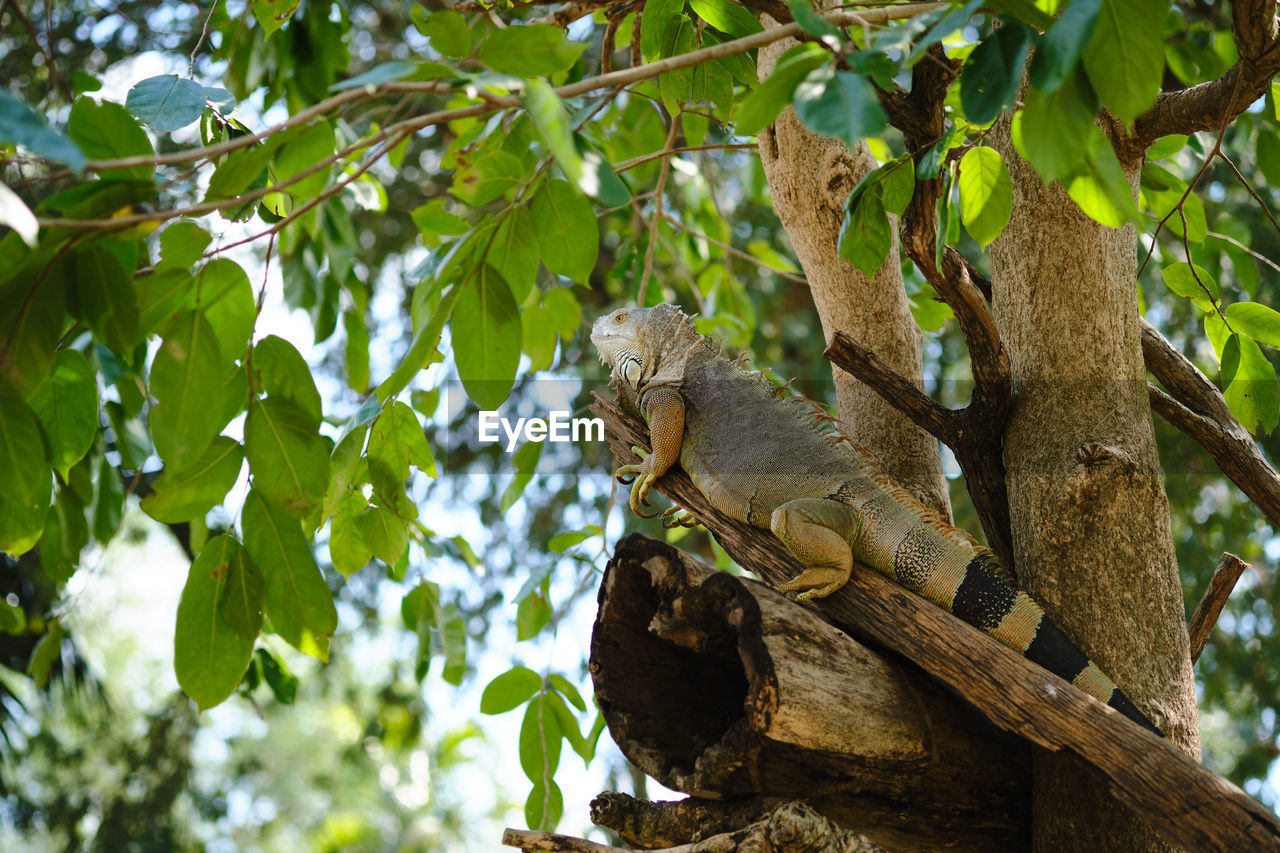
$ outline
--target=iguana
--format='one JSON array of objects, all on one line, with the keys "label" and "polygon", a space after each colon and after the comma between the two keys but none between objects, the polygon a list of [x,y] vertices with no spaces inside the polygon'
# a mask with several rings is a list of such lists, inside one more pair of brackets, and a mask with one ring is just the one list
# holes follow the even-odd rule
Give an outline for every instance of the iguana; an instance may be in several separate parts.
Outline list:
[{"label": "iguana", "polygon": [[695,329],[690,318],[673,305],[658,306],[618,310],[595,321],[590,335],[618,390],[621,402],[648,422],[652,451],[639,463],[618,468],[618,479],[631,483],[629,506],[638,515],[654,482],[677,461],[716,509],[741,521],[773,531],[805,568],[798,576],[777,588],[802,600],[830,595],[848,581],[855,558],[993,637],[1155,733],[1161,733],[1087,656],[1046,616],[1040,605],[1011,584],[994,554],[925,507],[883,473],[869,453],[819,421],[778,400],[761,379],[729,361]]}]

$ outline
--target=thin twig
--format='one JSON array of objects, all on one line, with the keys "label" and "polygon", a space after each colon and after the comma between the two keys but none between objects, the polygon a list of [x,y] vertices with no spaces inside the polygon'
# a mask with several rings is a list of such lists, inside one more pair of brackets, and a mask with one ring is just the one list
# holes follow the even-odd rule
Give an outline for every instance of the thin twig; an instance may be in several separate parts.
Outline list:
[{"label": "thin twig", "polygon": [[[643,272],[639,287],[636,301],[638,305],[644,305],[647,286],[652,272],[658,228],[662,218],[663,193],[669,173],[670,159],[663,158],[654,195],[654,214],[650,220],[648,244],[646,248]],[[678,115],[672,117],[668,134],[663,150],[672,148],[681,121]]]},{"label": "thin twig", "polygon": [[658,213],[663,219],[696,239],[703,240],[719,248],[768,272],[801,284],[808,284],[807,279],[792,272],[779,269],[768,264],[762,260],[729,244],[720,241],[696,230],[688,226],[674,217],[664,212]]},{"label": "thin twig", "polygon": [[721,143],[717,144],[706,144],[691,146],[680,146],[635,157],[622,162],[614,167],[615,172],[624,172],[643,164],[660,158],[669,157],[673,155],[698,151],[719,150],[756,150],[758,147],[756,143]]},{"label": "thin twig", "polygon": [[1257,260],[1267,265],[1277,272],[1280,272],[1280,265],[1273,260],[1240,241],[1228,235],[1213,231],[1206,231],[1207,236],[1213,237],[1230,243],[1253,257]]},{"label": "thin twig", "polygon": [[205,17],[202,27],[201,33],[190,55],[188,77],[194,77],[195,71],[195,61],[200,49],[207,37],[212,16],[216,10],[218,4],[218,0],[212,0],[208,13]]},{"label": "thin twig", "polygon": [[1226,602],[1242,573],[1250,565],[1232,553],[1224,553],[1215,569],[1207,590],[1198,605],[1189,624],[1188,630],[1190,641],[1190,658],[1193,663],[1197,661],[1202,652]]}]

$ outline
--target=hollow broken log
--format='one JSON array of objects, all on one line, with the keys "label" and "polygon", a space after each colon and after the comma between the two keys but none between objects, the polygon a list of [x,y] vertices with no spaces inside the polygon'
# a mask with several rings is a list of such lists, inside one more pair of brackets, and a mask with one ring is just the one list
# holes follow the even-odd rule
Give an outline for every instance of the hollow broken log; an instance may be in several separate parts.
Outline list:
[{"label": "hollow broken log", "polygon": [[[591,648],[591,670],[598,699],[614,739],[630,760],[667,787],[705,798],[800,798],[826,816],[895,851],[1020,849],[1028,845],[1029,763],[1027,744],[1002,732],[927,677],[866,648],[807,609],[758,582],[715,571],[672,546],[634,534],[621,541],[602,582]],[[654,846],[690,841],[654,827],[648,836],[627,841]]]}]

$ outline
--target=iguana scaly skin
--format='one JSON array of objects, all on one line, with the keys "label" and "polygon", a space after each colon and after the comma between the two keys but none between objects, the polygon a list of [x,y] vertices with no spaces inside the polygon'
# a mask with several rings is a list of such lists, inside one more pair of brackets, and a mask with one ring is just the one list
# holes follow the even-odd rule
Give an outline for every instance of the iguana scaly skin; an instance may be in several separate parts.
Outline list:
[{"label": "iguana scaly skin", "polygon": [[635,476],[628,502],[638,515],[654,482],[678,461],[697,487],[719,511],[773,532],[806,568],[779,590],[799,592],[798,600],[830,595],[848,581],[855,558],[950,612],[1153,731],[1160,732],[1086,655],[1078,649],[1027,594],[1013,587],[993,554],[918,502],[882,472],[866,451],[775,398],[764,382],[723,358],[676,306],[660,305],[648,308],[621,309],[595,321],[590,337],[611,371],[623,405],[641,414],[649,425],[652,451],[640,464],[620,467],[619,478]]}]

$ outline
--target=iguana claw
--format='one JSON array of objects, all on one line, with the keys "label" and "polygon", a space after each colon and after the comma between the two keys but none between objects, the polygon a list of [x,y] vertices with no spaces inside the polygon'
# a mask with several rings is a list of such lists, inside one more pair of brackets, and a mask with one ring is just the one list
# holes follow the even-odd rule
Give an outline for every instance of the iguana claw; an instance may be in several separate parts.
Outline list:
[{"label": "iguana claw", "polygon": [[666,510],[659,516],[662,520],[663,527],[667,529],[672,529],[676,527],[681,527],[690,528],[699,526],[697,519],[686,509],[678,505],[674,505]]},{"label": "iguana claw", "polygon": [[647,497],[653,483],[657,478],[653,473],[653,461],[649,452],[637,446],[633,446],[632,451],[643,460],[638,464],[630,464],[619,467],[615,473],[616,480],[623,484],[631,484],[629,499],[629,507],[637,517],[647,518],[657,517],[658,513],[646,513],[641,510],[640,506],[649,506]]}]

